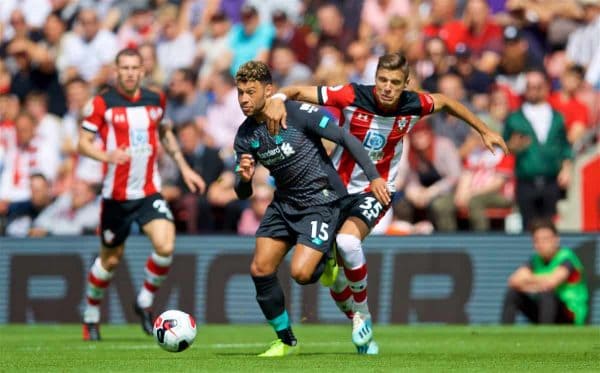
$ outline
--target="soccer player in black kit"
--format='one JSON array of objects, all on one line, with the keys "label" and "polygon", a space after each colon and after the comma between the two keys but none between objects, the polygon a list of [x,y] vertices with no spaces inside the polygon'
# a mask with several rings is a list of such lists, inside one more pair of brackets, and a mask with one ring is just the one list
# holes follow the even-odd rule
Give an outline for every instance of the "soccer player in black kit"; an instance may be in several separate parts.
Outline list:
[{"label": "soccer player in black kit", "polygon": [[258,356],[273,357],[290,355],[298,352],[297,341],[292,331],[289,317],[285,308],[284,295],[277,278],[277,268],[291,247],[296,246],[291,262],[291,275],[300,285],[316,282],[323,271],[325,254],[330,251],[339,222],[343,221],[342,210],[348,202],[347,193],[321,142],[322,137],[346,147],[367,175],[374,195],[384,206],[390,203],[390,197],[386,183],[380,176],[360,142],[349,133],[338,127],[334,119],[315,106],[292,101],[286,102],[288,128],[275,136],[270,136],[264,122],[265,118],[262,112],[266,100],[273,92],[270,73],[265,63],[250,61],[241,66],[236,75],[239,105],[247,118],[237,132],[234,143],[237,158],[235,191],[240,199],[251,197],[255,162],[259,162],[267,168],[275,180],[276,190],[273,201],[269,206],[256,233],[256,246],[250,271],[257,291],[256,298],[263,313],[278,336],[267,351]]}]

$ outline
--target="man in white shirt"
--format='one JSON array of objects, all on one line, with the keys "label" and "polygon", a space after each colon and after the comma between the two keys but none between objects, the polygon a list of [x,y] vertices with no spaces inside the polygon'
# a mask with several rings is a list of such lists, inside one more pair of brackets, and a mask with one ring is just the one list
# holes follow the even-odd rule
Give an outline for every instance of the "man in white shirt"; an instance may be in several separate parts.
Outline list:
[{"label": "man in white shirt", "polygon": [[44,210],[40,214],[33,222],[33,227],[29,230],[29,235],[33,237],[42,237],[50,234],[55,235],[80,235],[86,233],[93,233],[99,224],[100,210],[100,203],[96,195],[93,185],[83,180],[78,179],[73,182],[71,190],[60,196]]},{"label": "man in white shirt", "polygon": [[68,79],[76,75],[80,75],[95,87],[97,87],[107,82],[110,72],[109,68],[113,61],[118,50],[118,45],[116,36],[111,32],[102,28],[95,9],[84,9],[79,12],[78,18],[81,34],[73,34],[66,38],[65,43],[63,59],[60,64],[63,69],[63,78]]}]

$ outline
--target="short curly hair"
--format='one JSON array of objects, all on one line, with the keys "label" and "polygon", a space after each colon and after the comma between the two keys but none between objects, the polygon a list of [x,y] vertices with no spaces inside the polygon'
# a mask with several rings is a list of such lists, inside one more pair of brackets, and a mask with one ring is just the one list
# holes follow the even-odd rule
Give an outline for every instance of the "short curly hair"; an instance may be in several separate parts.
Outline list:
[{"label": "short curly hair", "polygon": [[236,74],[236,83],[239,82],[245,83],[253,81],[257,81],[264,84],[272,84],[272,77],[270,71],[268,67],[265,63],[257,61],[249,61],[240,66]]}]

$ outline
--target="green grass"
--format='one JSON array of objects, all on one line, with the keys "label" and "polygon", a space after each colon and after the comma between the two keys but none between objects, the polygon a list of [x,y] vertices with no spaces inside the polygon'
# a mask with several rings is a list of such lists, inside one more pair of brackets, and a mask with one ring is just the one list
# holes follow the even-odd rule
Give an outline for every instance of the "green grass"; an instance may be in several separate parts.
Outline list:
[{"label": "green grass", "polygon": [[349,326],[331,326],[301,325],[294,327],[301,346],[301,355],[280,359],[265,359],[254,356],[264,349],[273,338],[273,333],[268,326],[226,325],[200,325],[196,341],[190,349],[181,353],[169,353],[161,350],[150,337],[144,336],[137,325],[102,327],[103,342],[93,343],[80,341],[80,325],[0,325],[0,371],[5,372],[66,372],[112,372],[119,371],[136,372],[218,372],[273,372],[286,371],[307,372],[314,371],[343,373],[417,371],[436,372],[459,371],[500,371],[504,372],[527,371],[562,372],[585,371],[600,371],[600,327],[531,327],[380,326],[375,329],[381,352],[379,356],[357,356],[349,337]]}]

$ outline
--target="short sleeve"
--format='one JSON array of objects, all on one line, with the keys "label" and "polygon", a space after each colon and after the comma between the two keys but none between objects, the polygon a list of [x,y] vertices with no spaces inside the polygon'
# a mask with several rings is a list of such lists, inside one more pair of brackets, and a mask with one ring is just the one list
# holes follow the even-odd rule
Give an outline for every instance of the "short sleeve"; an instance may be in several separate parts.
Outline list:
[{"label": "short sleeve", "polygon": [[419,92],[418,95],[419,100],[421,109],[421,116],[425,116],[430,114],[433,113],[434,109],[434,102],[432,97],[429,93]]},{"label": "short sleeve", "polygon": [[106,105],[104,99],[100,96],[96,96],[89,101],[84,107],[82,111],[83,118],[82,127],[86,130],[96,133],[102,128],[105,122],[104,116],[106,109]]},{"label": "short sleeve", "polygon": [[318,97],[319,105],[323,105],[336,107],[342,109],[350,105],[354,102],[356,96],[354,88],[350,83],[346,85],[334,86],[318,86]]}]

